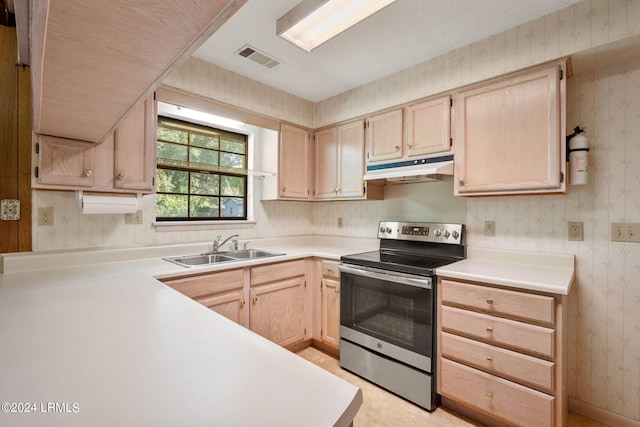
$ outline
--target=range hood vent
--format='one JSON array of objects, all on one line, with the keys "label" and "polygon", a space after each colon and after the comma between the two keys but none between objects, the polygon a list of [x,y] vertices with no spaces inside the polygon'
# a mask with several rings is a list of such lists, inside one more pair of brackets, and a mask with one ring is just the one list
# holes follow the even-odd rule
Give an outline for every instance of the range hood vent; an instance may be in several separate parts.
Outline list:
[{"label": "range hood vent", "polygon": [[390,183],[409,183],[448,180],[453,179],[453,155],[439,157],[418,159],[407,161],[372,165],[368,166],[364,179],[367,181],[386,181]]},{"label": "range hood vent", "polygon": [[248,45],[244,46],[235,53],[250,60],[268,69],[272,69],[279,65],[282,62],[275,58]]}]

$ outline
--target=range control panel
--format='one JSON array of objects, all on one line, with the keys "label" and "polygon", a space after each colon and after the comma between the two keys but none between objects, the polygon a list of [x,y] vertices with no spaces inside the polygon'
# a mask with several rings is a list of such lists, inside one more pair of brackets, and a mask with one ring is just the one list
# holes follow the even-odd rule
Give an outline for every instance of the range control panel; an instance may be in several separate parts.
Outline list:
[{"label": "range control panel", "polygon": [[380,221],[378,231],[378,239],[408,240],[440,243],[461,244],[464,242],[464,224],[458,224],[433,223],[421,222],[406,222]]}]

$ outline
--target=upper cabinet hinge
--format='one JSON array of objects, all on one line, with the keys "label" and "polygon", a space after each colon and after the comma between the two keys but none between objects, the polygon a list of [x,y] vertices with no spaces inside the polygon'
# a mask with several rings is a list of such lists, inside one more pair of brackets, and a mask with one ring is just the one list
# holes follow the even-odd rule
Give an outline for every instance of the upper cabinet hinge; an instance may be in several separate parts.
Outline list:
[{"label": "upper cabinet hinge", "polygon": [[563,80],[564,76],[564,70],[561,69],[560,72],[560,80]]},{"label": "upper cabinet hinge", "polygon": [[560,172],[560,183],[564,182],[564,173],[562,172]]},{"label": "upper cabinet hinge", "polygon": [[305,279],[304,284],[305,289],[307,287],[307,283]]},{"label": "upper cabinet hinge", "polygon": [[39,142],[38,144],[37,142],[35,145],[35,153],[38,154],[39,154],[40,146]]},{"label": "upper cabinet hinge", "polygon": [[36,165],[35,170],[35,177],[38,178],[39,176],[39,169]]},{"label": "upper cabinet hinge", "polygon": [[155,186],[155,177],[152,177],[152,187]]},{"label": "upper cabinet hinge", "polygon": [[450,107],[453,107],[453,98],[450,98]]}]

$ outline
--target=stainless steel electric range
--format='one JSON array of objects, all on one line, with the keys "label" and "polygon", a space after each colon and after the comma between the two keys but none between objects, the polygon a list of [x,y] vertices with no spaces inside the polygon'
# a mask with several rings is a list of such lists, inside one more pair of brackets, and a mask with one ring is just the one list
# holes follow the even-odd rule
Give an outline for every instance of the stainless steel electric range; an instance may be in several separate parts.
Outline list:
[{"label": "stainless steel electric range", "polygon": [[378,229],[380,250],[343,256],[340,265],[341,278],[340,321],[340,366],[369,380],[430,411],[437,407],[435,356],[436,284],[435,268],[466,258],[465,226],[461,224],[449,224],[422,222],[398,222],[382,221]]}]

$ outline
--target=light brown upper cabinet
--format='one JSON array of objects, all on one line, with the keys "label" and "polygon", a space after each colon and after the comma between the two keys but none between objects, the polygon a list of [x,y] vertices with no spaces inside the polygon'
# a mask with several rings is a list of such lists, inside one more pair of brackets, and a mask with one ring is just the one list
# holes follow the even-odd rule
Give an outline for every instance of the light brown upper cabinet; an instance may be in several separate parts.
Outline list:
[{"label": "light brown upper cabinet", "polygon": [[309,130],[284,123],[281,125],[279,147],[278,178],[278,199],[293,199],[306,200],[312,198],[311,189],[311,176],[313,154]]},{"label": "light brown upper cabinet", "polygon": [[367,163],[386,161],[400,159],[403,155],[403,109],[397,109],[374,115],[366,119],[366,159]]},{"label": "light brown upper cabinet", "polygon": [[560,193],[565,191],[565,133],[567,60],[561,60],[471,86],[456,94],[454,98],[455,118],[455,130],[454,153],[455,163],[454,194],[467,196],[506,194],[545,193]]},{"label": "light brown upper cabinet", "polygon": [[127,117],[116,130],[104,142],[97,144],[88,142],[42,135],[38,135],[34,141],[34,176],[32,180],[32,188],[63,190],[76,190],[81,189],[99,192],[122,193],[150,193],[154,192],[156,140],[156,113],[155,102],[151,96]]},{"label": "light brown upper cabinet", "polygon": [[366,198],[371,199],[382,198],[383,191],[373,185],[367,186],[363,180],[364,170],[364,120],[358,120],[322,130],[315,133],[315,199],[329,200],[334,199],[357,199]]},{"label": "light brown upper cabinet", "polygon": [[115,2],[76,0],[32,1],[31,40],[31,64],[33,95],[33,120],[35,133],[91,142],[103,142],[110,136],[122,120],[146,99],[164,79],[186,59],[244,4],[247,0],[185,0],[178,2],[141,2],[134,0],[121,0]]},{"label": "light brown upper cabinet", "polygon": [[451,97],[446,95],[412,104],[405,107],[405,133],[406,153],[405,157],[423,156],[432,154],[449,152],[451,148]]}]

